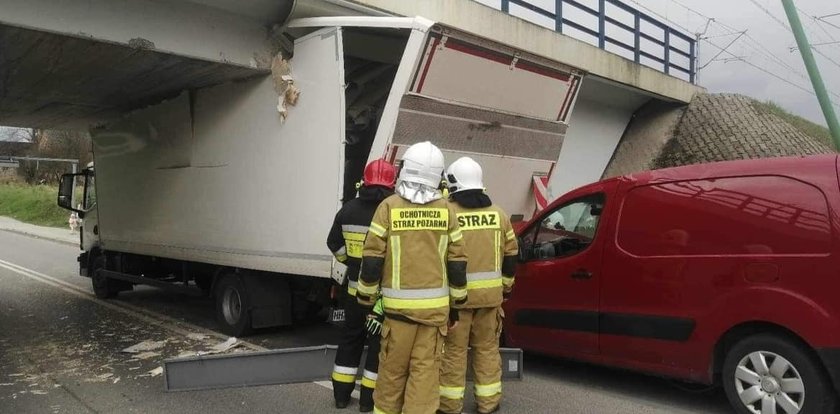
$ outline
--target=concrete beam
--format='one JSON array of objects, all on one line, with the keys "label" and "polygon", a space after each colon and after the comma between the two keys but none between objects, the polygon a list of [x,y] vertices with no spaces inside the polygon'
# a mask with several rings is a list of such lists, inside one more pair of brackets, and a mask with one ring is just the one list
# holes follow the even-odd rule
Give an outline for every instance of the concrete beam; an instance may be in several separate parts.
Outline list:
[{"label": "concrete beam", "polygon": [[[272,54],[268,40],[268,27],[265,23],[215,7],[183,0],[171,1],[132,0],[0,0],[0,25],[4,25],[149,50],[191,58],[252,68],[268,68]],[[294,2],[277,0],[276,5]],[[209,4],[223,3],[219,1],[204,1]]]},{"label": "concrete beam", "polygon": [[351,0],[356,3],[380,9],[397,15],[408,16],[420,16],[459,28],[487,38],[506,43],[522,50],[564,63],[609,80],[648,92],[670,100],[688,103],[695,94],[703,89],[690,83],[644,66],[576,39],[496,10],[472,0]]}]

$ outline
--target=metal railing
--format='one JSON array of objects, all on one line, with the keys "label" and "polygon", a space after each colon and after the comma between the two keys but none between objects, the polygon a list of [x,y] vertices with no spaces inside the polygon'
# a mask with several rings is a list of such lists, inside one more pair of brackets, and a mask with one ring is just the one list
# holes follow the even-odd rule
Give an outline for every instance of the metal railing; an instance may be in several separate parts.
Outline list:
[{"label": "metal railing", "polygon": [[[515,5],[554,21],[554,30],[561,33],[567,28],[571,28],[591,37],[600,49],[607,50],[607,45],[613,45],[632,53],[634,61],[639,64],[645,64],[672,75],[678,72],[686,76],[691,83],[696,83],[696,60],[697,44],[696,39],[618,0],[594,0],[598,9],[583,4],[583,0],[554,0],[555,12],[544,9],[527,0],[501,0],[501,11],[511,14],[510,6]],[[571,20],[568,16],[572,14],[580,14],[597,17],[597,28],[590,28],[578,21]],[[676,55],[686,58],[688,65],[675,63],[672,58]],[[652,43],[655,50],[643,47],[642,39]],[[633,37],[632,44],[619,38],[622,32],[627,38]],[[618,36],[607,34],[616,32],[611,28],[617,28]],[[641,58],[654,62],[651,66]],[[631,18],[633,23],[628,23]]]}]

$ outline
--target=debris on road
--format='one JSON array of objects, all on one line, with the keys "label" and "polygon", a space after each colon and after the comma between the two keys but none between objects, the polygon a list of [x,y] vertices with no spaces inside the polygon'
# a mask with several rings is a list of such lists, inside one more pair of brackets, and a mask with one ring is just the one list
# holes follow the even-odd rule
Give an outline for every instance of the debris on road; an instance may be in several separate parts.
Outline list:
[{"label": "debris on road", "polygon": [[206,339],[208,339],[209,335],[204,334],[200,333],[189,333],[187,336],[188,339],[202,341]]},{"label": "debris on road", "polygon": [[242,344],[236,337],[229,337],[227,340],[212,347],[211,346],[211,350],[203,353],[199,352],[200,355],[214,354],[218,353],[222,353]]},{"label": "debris on road", "polygon": [[161,375],[163,371],[163,367],[158,367],[148,371],[148,373],[147,374],[152,377],[155,377]]},{"label": "debris on road", "polygon": [[139,353],[132,356],[131,360],[141,360],[148,359],[162,355],[158,352],[148,351],[140,353]]},{"label": "debris on road", "polygon": [[139,353],[145,351],[151,351],[159,349],[165,346],[167,340],[159,341],[155,341],[147,340],[134,345],[133,345],[122,350],[121,352],[126,353]]}]

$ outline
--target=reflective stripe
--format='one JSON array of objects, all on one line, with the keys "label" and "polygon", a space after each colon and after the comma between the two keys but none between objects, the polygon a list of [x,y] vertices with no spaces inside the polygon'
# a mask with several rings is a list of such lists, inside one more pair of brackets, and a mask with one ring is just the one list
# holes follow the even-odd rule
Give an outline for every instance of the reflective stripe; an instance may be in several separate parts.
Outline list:
[{"label": "reflective stripe", "polygon": [[390,247],[392,255],[391,268],[392,266],[392,288],[396,289],[400,289],[400,269],[401,265],[400,261],[401,253],[400,236],[390,236]]},{"label": "reflective stripe", "polygon": [[376,223],[372,222],[369,228],[369,231],[379,236],[380,237],[384,237],[386,230],[384,227]]},{"label": "reflective stripe", "polygon": [[467,290],[476,289],[500,287],[504,284],[503,283],[501,277],[496,279],[489,280],[485,280],[469,281],[467,284]]},{"label": "reflective stripe", "polygon": [[367,233],[369,228],[368,226],[358,225],[342,225],[342,231],[347,232],[349,232],[365,234]]},{"label": "reflective stripe", "polygon": [[501,277],[501,273],[497,271],[490,271],[486,272],[475,272],[467,273],[466,276],[467,281],[487,280],[499,278]]},{"label": "reflective stripe", "polygon": [[501,266],[500,260],[501,240],[501,231],[494,231],[494,251],[495,265],[494,269],[500,272]]},{"label": "reflective stripe", "polygon": [[377,293],[378,289],[378,285],[369,286],[364,283],[365,282],[360,282],[357,286],[357,291],[362,294],[368,296],[373,296]]},{"label": "reflective stripe", "polygon": [[345,246],[343,246],[336,251],[332,253],[337,256],[346,255],[346,253],[347,251]]},{"label": "reflective stripe", "polygon": [[375,406],[374,407],[374,414],[393,414],[386,411],[382,410]]},{"label": "reflective stripe", "polygon": [[348,282],[348,294],[352,296],[355,296],[358,286],[358,282],[356,281],[352,281],[352,280]]},{"label": "reflective stripe", "polygon": [[448,240],[447,236],[443,235],[439,239],[439,243],[438,247],[441,264],[442,270],[441,274],[445,277],[442,278],[442,286],[446,288],[447,281],[447,277],[446,260],[447,254]]},{"label": "reflective stripe", "polygon": [[403,289],[383,288],[382,293],[383,297],[397,299],[431,299],[448,296],[449,292],[447,288],[416,289]]},{"label": "reflective stripe", "polygon": [[364,369],[361,385],[370,388],[375,388],[376,382],[378,376],[377,373],[372,372]]},{"label": "reflective stripe", "polygon": [[345,383],[355,383],[355,375],[341,374],[333,371],[332,375],[332,379],[338,382]]},{"label": "reflective stripe", "polygon": [[447,296],[445,297],[430,299],[399,299],[383,297],[383,306],[390,309],[432,309],[444,307],[448,307],[450,298]]},{"label": "reflective stripe", "polygon": [[336,258],[339,262],[345,262],[347,260],[348,256],[346,255],[337,255]]},{"label": "reflective stripe", "polygon": [[449,292],[449,294],[452,298],[459,299],[466,297],[467,293],[467,289],[454,288],[450,287]]},{"label": "reflective stripe", "polygon": [[475,396],[480,397],[489,397],[501,393],[502,389],[502,385],[500,381],[492,384],[487,385],[483,385],[475,384]]},{"label": "reflective stripe", "polygon": [[514,230],[511,229],[506,232],[506,239],[509,240],[514,240],[515,238],[515,234]]},{"label": "reflective stripe", "polygon": [[502,277],[503,283],[504,285],[508,286],[512,285],[514,281],[514,277],[510,276],[511,277],[505,276]]},{"label": "reflective stripe", "polygon": [[440,386],[439,388],[440,392],[440,396],[445,398],[458,400],[464,398],[465,391],[465,387],[454,387]]},{"label": "reflective stripe", "polygon": [[363,377],[374,381],[377,380],[378,376],[378,374],[370,371],[368,370],[364,370],[363,373]]},{"label": "reflective stripe", "polygon": [[334,365],[334,367],[333,371],[340,374],[355,375],[356,375],[358,371],[358,367],[348,367],[336,365]]},{"label": "reflective stripe", "polygon": [[450,240],[453,242],[457,242],[460,241],[463,237],[462,233],[460,229],[458,229],[453,232],[449,233]]}]

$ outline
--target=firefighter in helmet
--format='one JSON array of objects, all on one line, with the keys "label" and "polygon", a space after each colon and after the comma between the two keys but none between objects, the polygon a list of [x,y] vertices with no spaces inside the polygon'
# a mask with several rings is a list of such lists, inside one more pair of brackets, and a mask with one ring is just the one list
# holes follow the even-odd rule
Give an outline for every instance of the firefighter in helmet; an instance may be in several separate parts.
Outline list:
[{"label": "firefighter in helmet", "polygon": [[463,238],[452,208],[442,196],[439,185],[444,167],[443,153],[430,142],[421,142],[408,148],[404,155],[395,194],[384,200],[376,210],[365,242],[357,296],[363,305],[372,306],[377,295],[381,295],[384,316],[382,321],[379,379],[374,394],[374,412],[393,414],[433,413],[438,409],[439,393],[440,358],[448,326],[454,326],[457,312],[450,312],[450,304],[464,303],[467,298],[465,273],[468,260],[464,253]]},{"label": "firefighter in helmet", "polygon": [[464,238],[466,252],[469,258],[466,277],[467,281],[468,300],[463,304],[455,305],[459,314],[459,324],[446,336],[440,383],[440,414],[462,413],[468,348],[472,346],[475,395],[478,413],[491,413],[498,410],[501,398],[501,360],[498,346],[503,314],[501,304],[511,292],[518,249],[516,238],[507,214],[500,208],[492,203],[484,188],[481,166],[470,157],[462,157],[451,164],[446,175],[449,185],[451,203]]},{"label": "firefighter in helmet", "polygon": [[357,373],[365,343],[369,346],[361,383],[360,398],[360,412],[369,412],[373,410],[373,390],[376,384],[378,367],[379,335],[375,330],[369,334],[366,329],[367,309],[359,305],[356,298],[356,293],[364,243],[374,212],[381,201],[393,194],[397,170],[389,163],[382,159],[373,161],[366,166],[358,197],[346,203],[337,214],[327,240],[327,244],[337,260],[347,265],[346,276],[346,295],[340,295],[344,298],[345,324],[342,330],[332,375],[335,404],[337,408],[345,408],[350,402],[351,393],[355,387]]}]

